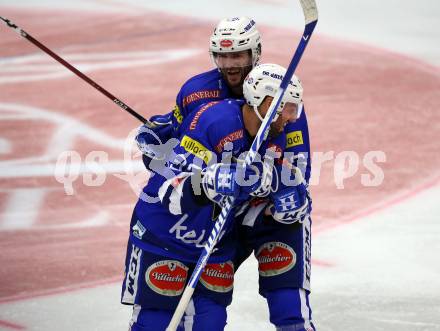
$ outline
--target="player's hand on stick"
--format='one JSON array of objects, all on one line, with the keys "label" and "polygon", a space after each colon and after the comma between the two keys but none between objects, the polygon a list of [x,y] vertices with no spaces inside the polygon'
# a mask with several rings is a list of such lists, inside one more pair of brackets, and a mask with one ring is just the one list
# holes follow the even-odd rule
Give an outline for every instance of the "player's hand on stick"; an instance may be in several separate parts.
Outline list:
[{"label": "player's hand on stick", "polygon": [[173,127],[171,118],[172,114],[170,113],[163,115],[156,115],[151,117],[149,121],[156,126],[152,127],[148,124],[142,125],[139,129],[136,139],[139,148],[143,155],[143,160],[146,167],[149,168],[149,165],[152,160],[162,160],[164,157],[164,152],[163,147],[172,136],[173,132]]}]

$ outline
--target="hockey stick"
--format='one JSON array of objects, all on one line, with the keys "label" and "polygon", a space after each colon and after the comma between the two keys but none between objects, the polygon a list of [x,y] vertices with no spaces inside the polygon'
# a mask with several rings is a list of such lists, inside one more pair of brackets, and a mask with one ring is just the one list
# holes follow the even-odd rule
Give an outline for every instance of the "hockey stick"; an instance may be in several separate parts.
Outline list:
[{"label": "hockey stick", "polygon": [[[287,69],[286,73],[262,123],[259,129],[248,153],[245,159],[244,165],[249,165],[253,163],[260,147],[267,137],[271,123],[276,114],[276,111],[280,104],[286,89],[293,75],[317,23],[318,18],[318,14],[315,0],[300,0],[301,6],[303,10],[305,19],[305,29],[299,44]],[[227,197],[226,201],[206,243],[200,257],[181,298],[166,331],[175,331],[193,294],[198,281],[205,266],[211,254],[234,204],[234,197]]]},{"label": "hockey stick", "polygon": [[139,120],[143,123],[148,125],[153,128],[155,125],[135,111],[130,107],[98,84],[55,53],[35,39],[30,35],[12,22],[8,19],[4,18],[0,16],[0,20],[1,20],[9,27],[15,30],[19,34],[40,49],[53,58],[72,72],[103,94],[113,101],[117,105],[121,108],[126,111]]}]

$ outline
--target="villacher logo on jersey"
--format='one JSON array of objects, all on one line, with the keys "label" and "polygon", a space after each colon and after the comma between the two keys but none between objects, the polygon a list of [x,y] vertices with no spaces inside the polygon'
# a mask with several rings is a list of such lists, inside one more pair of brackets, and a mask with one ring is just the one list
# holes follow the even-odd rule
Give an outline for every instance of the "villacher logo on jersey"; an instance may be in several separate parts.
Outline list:
[{"label": "villacher logo on jersey", "polygon": [[223,293],[228,292],[233,289],[234,275],[234,267],[232,262],[230,261],[225,263],[213,264],[207,264],[200,278],[200,282],[207,288],[213,291]]},{"label": "villacher logo on jersey", "polygon": [[148,268],[145,274],[145,278],[148,285],[154,292],[167,296],[179,296],[183,291],[188,273],[188,268],[182,262],[171,260],[163,260],[155,263]]},{"label": "villacher logo on jersey", "polygon": [[296,263],[296,254],[294,250],[289,246],[281,242],[269,242],[260,247],[256,255],[259,265],[259,274],[266,277],[278,275],[288,271],[293,268]]}]

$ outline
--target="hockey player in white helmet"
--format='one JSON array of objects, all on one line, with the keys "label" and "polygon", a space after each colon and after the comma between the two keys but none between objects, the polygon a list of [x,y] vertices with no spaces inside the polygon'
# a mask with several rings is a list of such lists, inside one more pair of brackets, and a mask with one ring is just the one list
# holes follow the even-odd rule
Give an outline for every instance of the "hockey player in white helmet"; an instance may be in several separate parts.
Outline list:
[{"label": "hockey player in white helmet", "polygon": [[[164,115],[156,115],[150,118],[150,122],[156,123],[157,127],[152,129],[163,144],[172,137],[177,136],[180,125],[185,118],[201,105],[211,101],[216,101],[228,98],[243,98],[243,92],[242,87],[245,77],[258,62],[261,54],[261,36],[257,29],[255,21],[246,17],[234,17],[221,20],[214,29],[209,41],[209,52],[216,68],[191,77],[184,83],[176,97],[176,104],[173,111]],[[157,142],[157,138],[150,135],[138,135],[139,144],[154,146]],[[144,151],[143,161],[148,169],[152,158],[160,158],[156,150]]]},{"label": "hockey player in white helmet", "polygon": [[[291,225],[301,225],[304,220],[302,210],[307,210],[308,202],[307,193],[298,186],[283,186],[279,181],[280,165],[273,167],[263,163],[255,163],[240,173],[242,168],[223,160],[224,151],[231,151],[228,160],[239,159],[243,152],[248,151],[284,75],[285,69],[275,64],[264,64],[256,67],[248,74],[244,86],[245,100],[231,99],[206,103],[191,113],[180,129],[179,143],[174,147],[173,156],[166,165],[175,177],[152,176],[143,191],[143,195],[158,196],[158,202],[147,202],[141,196],[134,210],[126,259],[126,276],[123,284],[121,302],[135,305],[130,331],[164,331],[169,322],[192,270],[214,225],[216,205],[222,205],[225,196],[234,196],[237,209],[245,214],[231,213],[224,234],[216,245],[216,249],[203,272],[188,309],[185,313],[178,330],[207,331],[222,331],[226,323],[226,307],[231,303],[234,273],[239,264],[235,262],[247,257],[240,254],[240,249],[255,251],[260,269],[260,293],[267,299],[271,322],[281,331],[299,330],[308,331],[313,330],[309,315],[308,294],[298,283],[306,254],[300,250],[302,241],[296,241],[302,232]],[[262,145],[259,152],[263,157],[268,149],[283,151],[286,141],[283,128],[297,120],[303,91],[298,79],[294,76],[287,88],[276,117],[271,124],[271,135]],[[238,245],[237,227],[244,217],[251,234],[243,245]],[[238,208],[246,205],[251,198],[264,199],[261,210]],[[252,177],[258,179],[251,184],[240,179]],[[262,222],[260,218],[268,216],[271,223]],[[197,166],[201,170],[201,174],[194,171]],[[260,219],[252,224],[252,217]],[[194,183],[200,183],[197,190]]]},{"label": "hockey player in white helmet", "polygon": [[[311,232],[310,205],[307,191],[300,184],[301,194],[289,191],[290,187],[281,187],[282,195],[272,196],[273,200],[281,202],[284,196],[294,200],[295,204],[268,203],[265,214],[251,212],[252,216],[264,217],[264,222],[255,221],[255,227],[243,226],[241,231],[247,234],[240,251],[244,253],[233,262],[238,267],[253,251],[260,261],[266,261],[264,245],[277,248],[269,252],[277,252],[279,248],[285,250],[294,249],[298,263],[293,266],[289,265],[286,271],[274,270],[273,276],[263,276],[260,272],[260,293],[267,298],[272,323],[277,326],[289,324],[289,318],[297,319],[308,331],[312,329],[310,318],[303,314],[311,314],[308,304],[309,287],[310,279],[310,236]],[[163,160],[162,150],[157,154],[155,149],[143,148],[157,144],[157,136],[164,146],[169,138],[181,136],[181,126],[185,119],[204,104],[220,101],[229,98],[243,98],[242,85],[247,72],[257,65],[261,55],[261,37],[253,20],[245,17],[225,19],[219,22],[209,40],[209,51],[216,67],[212,70],[195,75],[184,83],[176,98],[176,105],[171,113],[153,116],[151,120],[158,125],[153,130],[156,135],[140,133],[137,138],[138,143],[142,150],[144,163],[148,169],[152,159]],[[285,114],[292,112],[289,108],[294,106],[298,119],[294,122],[283,122],[279,120],[272,124],[270,133],[272,137],[285,125],[285,135],[286,143],[284,153],[284,160],[289,162],[296,169],[300,168],[305,181],[309,181],[311,172],[310,159],[310,148],[307,118],[301,102],[287,107]],[[288,306],[290,302],[299,302],[304,305],[281,313],[276,302],[280,302],[282,306]],[[257,101],[249,98],[250,106],[243,115],[253,112]],[[255,115],[250,121],[254,121],[254,128],[261,122]],[[294,326],[291,330],[304,330],[299,326]],[[287,293],[279,288],[285,286]],[[285,299],[280,299],[279,295],[285,295]],[[295,86],[297,81],[293,78],[292,82]],[[282,248],[276,245],[282,241]],[[231,137],[224,137],[226,142]],[[276,238],[272,242],[269,238]],[[265,99],[270,100],[270,95]]]},{"label": "hockey player in white helmet", "polygon": [[[252,252],[258,261],[259,279],[259,292],[266,300],[268,305],[270,321],[275,326],[277,331],[315,331],[309,300],[310,291],[311,249],[311,200],[307,184],[302,171],[286,158],[286,151],[292,148],[286,140],[281,164],[275,163],[275,173],[272,178],[278,178],[276,185],[272,182],[272,191],[266,199],[250,204],[250,209],[236,218],[241,236],[233,266],[238,269],[240,265]],[[243,87],[244,96],[248,107],[243,107],[243,117],[247,126],[254,122],[254,131],[257,130],[265,115],[268,108],[267,104],[273,99],[287,70],[276,64],[263,64],[255,67],[245,79]],[[300,80],[294,75],[289,83],[269,131],[269,137],[282,136],[283,131],[287,139],[292,133],[286,127],[302,137],[306,132],[302,126],[303,90]],[[298,123],[298,127],[292,126]]]},{"label": "hockey player in white helmet", "polygon": [[218,24],[210,38],[210,54],[213,61],[222,74],[225,80],[233,92],[235,96],[241,96],[243,80],[255,65],[257,65],[261,54],[261,37],[259,31],[257,30],[255,21],[246,17],[235,17],[224,19]]},{"label": "hockey player in white helmet", "polygon": [[[251,106],[260,121],[263,121],[264,115],[259,112],[258,107],[265,101],[270,103],[275,95],[284,76],[285,69],[277,64],[266,64],[256,66],[246,78],[243,85],[244,98],[249,106]],[[302,97],[303,89],[301,83],[294,74],[285,92],[269,132],[269,136],[275,136],[284,131],[284,128],[289,122],[278,121],[279,114],[296,114],[295,120],[300,117],[300,112],[302,108]]]}]

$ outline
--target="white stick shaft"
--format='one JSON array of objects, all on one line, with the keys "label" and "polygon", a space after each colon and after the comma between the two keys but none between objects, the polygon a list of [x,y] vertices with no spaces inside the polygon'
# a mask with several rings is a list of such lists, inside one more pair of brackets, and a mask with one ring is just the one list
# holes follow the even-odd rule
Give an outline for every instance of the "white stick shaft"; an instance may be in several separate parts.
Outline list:
[{"label": "white stick shaft", "polygon": [[166,330],[167,331],[176,331],[177,327],[178,327],[184,313],[189,302],[190,301],[195,289],[191,287],[187,286],[185,289],[183,294],[176,309],[172,318]]}]

